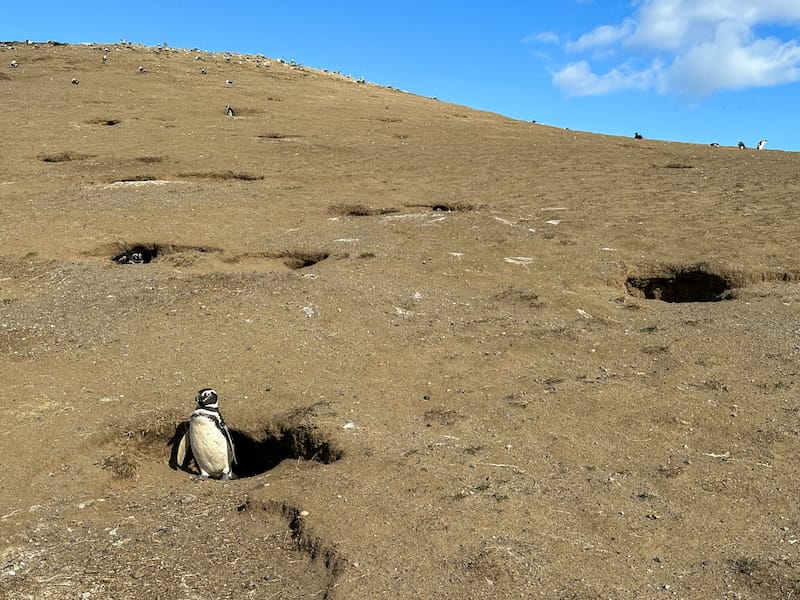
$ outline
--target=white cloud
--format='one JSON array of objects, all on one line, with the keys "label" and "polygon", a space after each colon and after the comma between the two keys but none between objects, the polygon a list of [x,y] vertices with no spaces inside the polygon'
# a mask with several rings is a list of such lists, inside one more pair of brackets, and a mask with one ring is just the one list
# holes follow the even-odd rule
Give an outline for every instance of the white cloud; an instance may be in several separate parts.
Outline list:
[{"label": "white cloud", "polygon": [[548,32],[541,32],[529,35],[522,41],[525,43],[537,42],[555,44],[559,44],[561,40],[559,35],[554,32],[546,31]]},{"label": "white cloud", "polygon": [[660,84],[660,91],[676,91],[697,95],[707,95],[719,89],[741,89],[751,87],[765,87],[789,83],[800,80],[800,48],[795,41],[783,42],[773,38],[757,39],[744,35],[735,25],[719,24],[715,40],[695,45],[676,57],[673,62],[663,74]]},{"label": "white cloud", "polygon": [[655,61],[647,70],[635,70],[627,69],[624,65],[619,68],[615,68],[601,75],[595,74],[587,61],[580,61],[568,65],[553,74],[553,84],[568,96],[578,96],[601,95],[622,90],[645,90],[653,87],[656,83],[661,66],[660,61]]},{"label": "white cloud", "polygon": [[606,25],[600,26],[588,33],[581,36],[576,42],[568,43],[566,47],[570,52],[581,52],[600,47],[606,48],[615,44],[630,36],[633,30],[633,21],[627,18],[621,25]]},{"label": "white cloud", "polygon": [[[574,61],[552,75],[554,85],[569,95],[605,94],[620,90],[651,89],[664,93],[676,92],[691,96],[704,96],[718,90],[777,85],[800,81],[800,47],[796,40],[759,36],[759,30],[774,25],[789,27],[800,25],[800,0],[641,0],[635,13],[616,24],[602,25],[564,45],[564,49],[572,54],[590,53],[590,58],[620,56],[620,64],[607,67],[598,75],[587,60]],[[630,67],[634,58],[650,65],[638,70]]]}]

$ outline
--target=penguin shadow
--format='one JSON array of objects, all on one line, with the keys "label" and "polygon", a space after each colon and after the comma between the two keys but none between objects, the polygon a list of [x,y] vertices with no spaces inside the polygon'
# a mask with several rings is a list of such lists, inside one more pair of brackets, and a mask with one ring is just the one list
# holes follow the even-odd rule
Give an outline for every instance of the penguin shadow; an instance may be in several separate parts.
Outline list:
[{"label": "penguin shadow", "polygon": [[[258,438],[242,430],[229,428],[236,456],[236,460],[233,470],[237,478],[245,478],[260,475],[272,469],[285,460],[309,460],[328,464],[340,459],[342,453],[312,425],[305,423],[300,424],[285,424],[265,427],[263,438]],[[179,459],[179,448],[181,440],[188,432],[188,420],[177,425],[175,432],[167,443],[171,447],[169,463],[171,468],[193,474],[198,473],[190,449],[186,452],[182,462]]]}]

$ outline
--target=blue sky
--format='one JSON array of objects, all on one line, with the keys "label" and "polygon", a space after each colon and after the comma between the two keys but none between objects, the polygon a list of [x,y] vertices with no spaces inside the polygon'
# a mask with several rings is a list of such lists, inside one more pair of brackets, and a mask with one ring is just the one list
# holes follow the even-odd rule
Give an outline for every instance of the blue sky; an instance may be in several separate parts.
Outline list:
[{"label": "blue sky", "polygon": [[336,2],[332,0],[179,2],[142,0],[135,2],[38,2],[34,0],[4,11],[0,24],[0,40],[117,42],[123,39],[142,44],[261,54],[347,74],[415,93],[513,117],[578,130],[629,136],[638,131],[648,138],[699,143],[735,144],[741,139],[749,146],[766,137],[768,149],[800,151],[800,0],[571,0],[553,1],[464,0],[449,2],[430,0]]}]

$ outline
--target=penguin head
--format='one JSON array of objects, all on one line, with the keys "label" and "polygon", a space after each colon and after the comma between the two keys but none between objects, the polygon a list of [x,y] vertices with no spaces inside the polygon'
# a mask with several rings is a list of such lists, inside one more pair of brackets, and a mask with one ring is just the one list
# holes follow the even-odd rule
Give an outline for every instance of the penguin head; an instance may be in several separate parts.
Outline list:
[{"label": "penguin head", "polygon": [[210,388],[204,388],[199,391],[195,399],[198,407],[207,408],[216,408],[218,404],[218,397],[216,391]]}]

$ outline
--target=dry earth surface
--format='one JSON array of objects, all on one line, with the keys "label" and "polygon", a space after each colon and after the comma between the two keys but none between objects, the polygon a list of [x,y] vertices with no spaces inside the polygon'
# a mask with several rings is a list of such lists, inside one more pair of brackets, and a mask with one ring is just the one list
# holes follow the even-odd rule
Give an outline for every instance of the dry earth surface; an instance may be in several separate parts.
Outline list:
[{"label": "dry earth surface", "polygon": [[[1,376],[0,593],[4,598],[392,598],[800,598],[800,399],[799,154],[599,136],[514,120],[269,58],[123,45],[7,44],[0,45],[0,372]],[[239,450],[241,479],[193,483],[188,472],[170,468],[170,456],[200,387],[215,387]],[[143,252],[145,264],[117,264],[113,258],[130,251]]]}]

